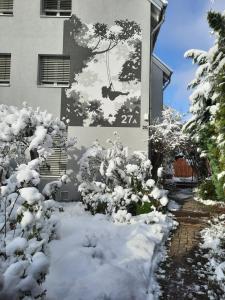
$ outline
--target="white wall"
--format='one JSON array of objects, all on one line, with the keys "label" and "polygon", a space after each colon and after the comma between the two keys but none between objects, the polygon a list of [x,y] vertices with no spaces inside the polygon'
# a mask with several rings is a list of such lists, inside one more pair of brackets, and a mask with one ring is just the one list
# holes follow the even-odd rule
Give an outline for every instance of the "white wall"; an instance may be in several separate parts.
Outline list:
[{"label": "white wall", "polygon": [[119,134],[123,142],[129,146],[130,150],[140,150],[147,151],[148,147],[147,138],[147,130],[142,129],[142,125],[146,125],[143,119],[144,114],[149,112],[149,76],[150,54],[150,5],[148,1],[132,0],[81,0],[75,0],[73,3],[73,13],[82,19],[82,21],[89,23],[100,22],[104,22],[112,25],[115,19],[125,19],[127,18],[135,21],[141,25],[143,32],[142,59],[142,83],[141,118],[141,128],[97,128],[69,127],[69,133],[78,137],[78,146],[86,145],[90,145],[95,138],[102,142],[105,142],[106,138],[111,137],[115,129]]},{"label": "white wall", "polygon": [[40,0],[14,0],[14,16],[0,16],[0,53],[11,53],[11,74],[10,87],[0,86],[0,103],[9,104],[20,106],[25,101],[35,107],[39,106],[43,109],[46,109],[56,116],[60,116],[61,88],[46,88],[37,86],[38,62],[38,54],[62,54],[63,42],[62,38],[63,32],[63,23],[64,19],[56,18],[40,18]]},{"label": "white wall", "polygon": [[[62,54],[63,44],[63,23],[66,18],[46,17],[40,17],[40,0],[14,0],[14,17],[0,16],[0,53],[12,53],[11,70],[11,81],[9,87],[0,86],[0,103],[20,106],[24,100],[30,105],[34,107],[38,106],[42,109],[46,109],[54,115],[60,117],[61,99],[61,88],[38,87],[37,83],[38,63],[38,54]],[[86,128],[82,127],[69,127],[69,136],[76,136],[78,140],[77,148],[77,154],[84,147],[91,145],[95,138],[104,143],[107,138],[111,138],[115,129],[119,134],[123,142],[129,147],[131,151],[136,150],[148,151],[148,131],[141,128],[147,124],[143,119],[144,114],[149,112],[149,88],[150,76],[149,72],[150,58],[150,3],[146,0],[73,0],[73,12],[85,22],[89,23],[94,22],[104,22],[110,24],[116,19],[129,19],[140,23],[143,31],[142,62],[142,79],[141,124],[140,128],[118,128],[90,127]],[[69,164],[70,168],[76,169],[77,165],[73,158]]]}]

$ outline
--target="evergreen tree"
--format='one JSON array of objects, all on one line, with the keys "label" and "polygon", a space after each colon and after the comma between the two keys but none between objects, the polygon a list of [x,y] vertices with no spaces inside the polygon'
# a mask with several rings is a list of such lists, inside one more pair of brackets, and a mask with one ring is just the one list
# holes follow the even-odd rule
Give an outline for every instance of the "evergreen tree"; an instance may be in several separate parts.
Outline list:
[{"label": "evergreen tree", "polygon": [[225,153],[225,145],[224,141],[225,133],[225,85],[224,87],[225,79],[225,17],[223,14],[210,11],[208,14],[208,19],[209,25],[212,29],[215,36],[215,42],[213,47],[208,52],[197,50],[191,50],[186,52],[185,56],[192,59],[199,66],[196,72],[196,76],[189,86],[194,90],[190,98],[191,102],[191,111],[193,116],[186,126],[187,131],[191,134],[192,138],[200,145],[201,156],[205,156],[208,158],[212,174],[211,180],[215,190],[217,199],[224,200],[225,190],[225,161],[224,157]]}]

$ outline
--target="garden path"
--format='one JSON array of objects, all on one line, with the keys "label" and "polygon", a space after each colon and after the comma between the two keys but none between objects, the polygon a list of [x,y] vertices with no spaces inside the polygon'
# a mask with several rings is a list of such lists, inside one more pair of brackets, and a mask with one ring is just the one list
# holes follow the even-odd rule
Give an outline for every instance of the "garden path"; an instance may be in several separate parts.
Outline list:
[{"label": "garden path", "polygon": [[179,224],[177,228],[172,234],[171,239],[167,246],[167,256],[166,261],[162,262],[157,275],[161,288],[162,294],[160,298],[162,300],[168,300],[172,299],[181,300],[191,299],[193,300],[197,299],[206,300],[210,299],[220,300],[225,299],[225,296],[222,292],[217,284],[208,281],[208,275],[204,266],[207,262],[199,248],[199,243],[201,242],[200,231],[208,225],[208,219],[218,214],[222,213],[221,209],[216,206],[207,206],[194,200],[190,189],[184,189],[170,194],[171,198],[181,205],[181,209],[173,212],[174,215]]}]

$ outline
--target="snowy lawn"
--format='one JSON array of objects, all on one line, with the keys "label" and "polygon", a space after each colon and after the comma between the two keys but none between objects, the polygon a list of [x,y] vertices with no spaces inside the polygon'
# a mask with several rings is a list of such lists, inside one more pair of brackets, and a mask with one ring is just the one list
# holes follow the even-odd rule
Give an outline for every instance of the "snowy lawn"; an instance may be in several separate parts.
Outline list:
[{"label": "snowy lawn", "polygon": [[154,290],[158,290],[157,285],[153,277],[153,272],[162,255],[162,246],[167,237],[169,232],[173,225],[173,221],[169,217],[158,212],[152,212],[152,213],[131,218],[130,224],[120,223],[113,223],[110,217],[98,214],[94,216],[84,211],[81,203],[63,204],[64,212],[58,214],[61,221],[60,232],[60,239],[52,241],[50,245],[51,265],[49,274],[45,283],[47,291],[47,299],[52,300],[98,300],[128,300],[157,299],[156,294],[154,297]]}]

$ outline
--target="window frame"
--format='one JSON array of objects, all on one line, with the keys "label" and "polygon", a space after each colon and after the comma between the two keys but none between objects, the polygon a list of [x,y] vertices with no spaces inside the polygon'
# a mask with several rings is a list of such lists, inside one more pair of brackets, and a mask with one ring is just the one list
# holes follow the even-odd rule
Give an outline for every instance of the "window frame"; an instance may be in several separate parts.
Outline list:
[{"label": "window frame", "polygon": [[12,17],[14,12],[14,0],[10,0],[12,1],[12,9],[7,10],[6,8],[5,12],[5,14],[3,9],[2,12],[0,8],[0,17]]},{"label": "window frame", "polygon": [[10,58],[9,62],[10,60],[9,71],[9,80],[6,80],[4,83],[3,80],[0,79],[0,86],[10,86],[11,80],[11,60],[12,56],[11,53],[0,53],[0,59],[2,55],[3,56],[8,56]]},{"label": "window frame", "polygon": [[68,83],[65,84],[56,82],[52,83],[42,83],[42,68],[41,59],[44,57],[48,57],[52,58],[53,57],[58,58],[56,57],[63,58],[67,58],[69,61],[70,65],[70,69],[71,69],[71,62],[70,57],[69,55],[59,54],[39,54],[38,57],[38,78],[37,83],[38,87],[58,88],[66,88],[70,86],[70,72],[69,70],[69,74]]},{"label": "window frame", "polygon": [[[63,10],[59,8],[55,10],[51,10],[50,8],[49,13],[51,12],[51,11],[56,14],[54,14],[50,15],[52,14],[46,14],[45,3],[46,0],[41,0],[41,7],[40,16],[46,18],[44,17],[49,18],[70,18],[72,15],[72,0],[71,1],[71,9],[69,10]],[[60,14],[64,12],[64,13],[68,12],[68,15],[62,15]],[[59,5],[61,0],[57,0],[58,2],[58,7]]]}]

